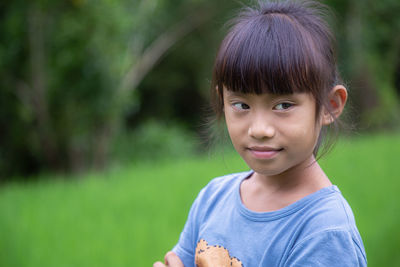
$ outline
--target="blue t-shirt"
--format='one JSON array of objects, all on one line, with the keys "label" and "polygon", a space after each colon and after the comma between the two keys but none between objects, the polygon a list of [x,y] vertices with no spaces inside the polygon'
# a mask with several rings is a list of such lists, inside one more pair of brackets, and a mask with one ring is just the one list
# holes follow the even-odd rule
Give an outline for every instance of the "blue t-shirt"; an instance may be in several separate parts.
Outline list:
[{"label": "blue t-shirt", "polygon": [[246,208],[243,204],[240,197],[240,183],[253,172],[233,174],[212,180],[199,194],[192,206],[186,223],[178,243],[173,250],[180,258],[186,267],[223,266],[243,266],[247,267],[266,266],[341,266],[367,266],[365,250],[350,207],[336,186],[326,187],[282,209],[271,212],[254,212]]}]

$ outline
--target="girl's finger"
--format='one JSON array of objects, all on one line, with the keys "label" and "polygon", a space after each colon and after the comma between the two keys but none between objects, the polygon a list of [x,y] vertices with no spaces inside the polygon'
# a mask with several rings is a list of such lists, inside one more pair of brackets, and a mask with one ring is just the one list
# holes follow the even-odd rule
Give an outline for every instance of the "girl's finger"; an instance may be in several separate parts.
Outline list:
[{"label": "girl's finger", "polygon": [[155,262],[153,265],[153,267],[165,267],[165,265],[163,263],[159,262]]},{"label": "girl's finger", "polygon": [[[165,256],[165,261],[168,267],[185,267],[180,259],[174,252],[170,251]],[[157,265],[156,267],[158,267]]]}]

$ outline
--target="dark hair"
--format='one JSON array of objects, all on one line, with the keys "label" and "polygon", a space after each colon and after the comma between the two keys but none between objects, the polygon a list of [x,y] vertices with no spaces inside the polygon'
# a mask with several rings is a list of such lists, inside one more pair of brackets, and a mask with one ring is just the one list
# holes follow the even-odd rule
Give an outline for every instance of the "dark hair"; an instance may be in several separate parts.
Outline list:
[{"label": "dark hair", "polygon": [[[282,1],[276,2],[259,1],[255,7],[248,7],[242,10],[237,18],[231,21],[232,25],[230,30],[222,42],[215,61],[211,91],[211,101],[217,119],[221,119],[223,114],[223,88],[236,92],[260,94],[264,93],[281,94],[290,94],[296,92],[307,92],[312,94],[316,101],[316,113],[319,117],[322,105],[328,109],[327,97],[332,88],[339,83],[340,79],[337,69],[335,52],[334,48],[335,40],[326,20],[329,9],[325,5],[312,1]],[[321,137],[313,154],[317,154],[318,149],[322,138]]]}]

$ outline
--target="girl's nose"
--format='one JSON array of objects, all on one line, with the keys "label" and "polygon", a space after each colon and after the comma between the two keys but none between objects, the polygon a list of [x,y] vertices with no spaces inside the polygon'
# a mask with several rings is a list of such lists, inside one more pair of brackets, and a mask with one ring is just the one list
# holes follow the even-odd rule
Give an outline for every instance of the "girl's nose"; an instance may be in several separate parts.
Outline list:
[{"label": "girl's nose", "polygon": [[274,137],[275,133],[275,128],[269,123],[264,119],[260,119],[262,120],[255,120],[250,126],[248,130],[248,133],[250,137],[257,139],[261,139],[270,138]]}]

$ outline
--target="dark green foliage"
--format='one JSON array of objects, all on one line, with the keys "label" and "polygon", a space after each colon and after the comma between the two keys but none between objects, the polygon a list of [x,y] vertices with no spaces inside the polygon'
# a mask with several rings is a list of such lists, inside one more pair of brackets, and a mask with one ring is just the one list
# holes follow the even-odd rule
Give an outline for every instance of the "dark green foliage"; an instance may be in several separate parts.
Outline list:
[{"label": "dark green foliage", "polygon": [[[200,17],[209,8],[207,1],[103,1],[32,1],[28,3],[17,1],[2,4],[0,14],[3,22],[0,28],[1,37],[0,54],[0,112],[0,176],[8,176],[16,174],[31,174],[37,171],[49,170],[56,171],[79,171],[88,169],[105,167],[109,161],[111,145],[124,127],[123,121],[127,114],[135,114],[141,101],[136,90],[137,85],[171,46],[204,22],[197,22],[191,17]],[[168,101],[154,102],[148,106],[173,107],[183,107],[179,113],[168,113],[173,116],[192,113],[198,118],[199,110],[198,105],[188,104],[189,109],[184,108],[187,101],[184,97],[171,105]],[[145,55],[155,56],[150,64],[143,59]],[[146,49],[151,48],[153,44],[158,44],[158,48],[152,50],[155,54],[148,53]],[[161,36],[170,40],[171,44],[161,43]],[[171,87],[164,88],[165,95],[170,95]],[[194,97],[198,95],[195,86],[191,86]],[[161,107],[158,112],[165,112]],[[191,75],[198,71],[192,70]]]}]

